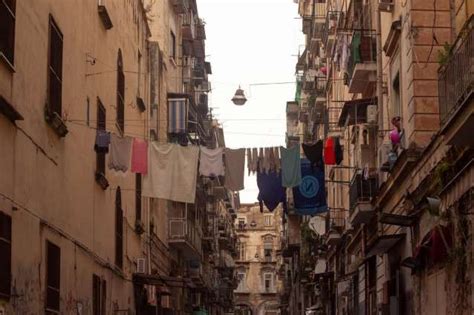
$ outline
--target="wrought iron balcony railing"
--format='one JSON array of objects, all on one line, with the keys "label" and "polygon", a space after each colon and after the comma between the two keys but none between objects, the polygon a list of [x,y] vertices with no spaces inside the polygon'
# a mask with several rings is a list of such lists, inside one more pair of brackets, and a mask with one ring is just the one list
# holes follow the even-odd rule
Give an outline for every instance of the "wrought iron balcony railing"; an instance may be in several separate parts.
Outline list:
[{"label": "wrought iron balcony railing", "polygon": [[465,102],[472,95],[474,88],[474,17],[472,14],[470,19],[465,25],[453,46],[447,61],[438,71],[439,105],[439,109],[441,124],[445,125],[456,110],[462,106]]}]

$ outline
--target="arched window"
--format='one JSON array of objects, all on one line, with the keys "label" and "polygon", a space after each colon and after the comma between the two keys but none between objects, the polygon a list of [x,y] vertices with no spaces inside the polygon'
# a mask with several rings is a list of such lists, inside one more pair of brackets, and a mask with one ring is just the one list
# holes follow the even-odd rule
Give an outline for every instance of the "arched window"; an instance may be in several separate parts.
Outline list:
[{"label": "arched window", "polygon": [[121,199],[121,189],[119,186],[116,191],[115,208],[115,263],[117,267],[122,268],[123,266],[123,213]]},{"label": "arched window", "polygon": [[124,131],[124,109],[125,83],[125,79],[123,67],[123,62],[121,50],[119,49],[118,53],[117,66],[117,113],[116,122],[119,129],[122,134]]}]

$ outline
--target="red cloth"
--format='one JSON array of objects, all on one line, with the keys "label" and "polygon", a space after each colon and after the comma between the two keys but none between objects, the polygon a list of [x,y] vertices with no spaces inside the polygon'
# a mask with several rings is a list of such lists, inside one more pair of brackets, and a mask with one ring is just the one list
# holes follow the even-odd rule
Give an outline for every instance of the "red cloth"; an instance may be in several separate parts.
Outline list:
[{"label": "red cloth", "polygon": [[334,140],[332,137],[329,137],[326,141],[324,148],[324,163],[327,165],[335,165],[336,163],[335,145]]},{"label": "red cloth", "polygon": [[143,141],[138,139],[134,139],[133,142],[132,148],[132,152],[131,171],[135,173],[145,174],[147,173],[148,159],[148,145],[146,141]]}]

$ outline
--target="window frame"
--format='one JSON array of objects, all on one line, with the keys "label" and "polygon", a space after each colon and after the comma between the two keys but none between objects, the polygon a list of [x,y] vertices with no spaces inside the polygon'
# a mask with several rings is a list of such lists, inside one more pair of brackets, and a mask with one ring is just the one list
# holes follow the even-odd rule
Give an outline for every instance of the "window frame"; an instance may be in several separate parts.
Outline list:
[{"label": "window frame", "polygon": [[[100,98],[97,98],[97,118],[96,127],[97,131],[105,131],[106,129],[106,109],[102,102],[101,102]],[[102,152],[96,152],[96,172],[97,174],[101,174],[106,175],[106,153]]]},{"label": "window frame", "polygon": [[16,12],[16,0],[10,0],[10,2],[5,0],[0,0],[0,12],[5,12],[5,16],[10,20],[4,22],[8,30],[6,33],[5,40],[3,50],[2,45],[0,42],[0,59],[2,59],[8,63],[9,67],[13,69],[15,58],[15,50]]},{"label": "window frame", "polygon": [[[59,246],[48,240],[46,242],[46,278],[45,285],[46,283],[45,300],[45,309],[47,314],[60,314],[61,273],[61,249]],[[52,297],[50,294],[51,290],[57,294],[57,297]],[[50,300],[56,298],[58,302]]]},{"label": "window frame", "polygon": [[273,220],[272,219],[273,215],[264,215],[264,226],[267,227],[271,227],[273,222],[272,222]]},{"label": "window frame", "polygon": [[117,59],[117,85],[116,90],[117,106],[116,121],[116,125],[120,133],[123,135],[125,131],[125,77],[124,70],[122,52],[119,48]]},{"label": "window frame", "polygon": [[[264,271],[266,272],[263,272],[263,279],[264,291],[267,292],[273,292],[274,290],[274,280],[273,273],[268,271]],[[267,289],[267,279],[268,280],[270,281],[270,285]],[[269,279],[266,277],[269,276]]]},{"label": "window frame", "polygon": [[0,299],[3,299],[9,301],[11,294],[11,283],[12,275],[11,271],[12,265],[12,258],[11,254],[12,248],[12,217],[0,211],[0,260],[5,259],[3,262],[0,262],[1,269],[0,270]]},{"label": "window frame", "polygon": [[92,287],[93,291],[92,294],[92,309],[93,315],[105,315],[106,313],[106,280],[102,278],[95,274],[93,274],[92,280]]},{"label": "window frame", "polygon": [[[62,31],[51,14],[49,17],[49,25],[48,70],[48,106],[50,111],[57,114],[62,118],[62,96],[63,74],[63,61],[64,39]],[[55,37],[58,41],[54,42]],[[58,92],[58,96],[54,94]],[[56,48],[60,47],[60,49]]]},{"label": "window frame", "polygon": [[176,45],[176,36],[174,32],[172,31],[170,31],[170,58],[174,61],[176,62],[176,56],[177,52]]},{"label": "window frame", "polygon": [[121,195],[121,190],[120,186],[116,189],[115,208],[115,265],[122,270],[123,266],[123,213]]}]

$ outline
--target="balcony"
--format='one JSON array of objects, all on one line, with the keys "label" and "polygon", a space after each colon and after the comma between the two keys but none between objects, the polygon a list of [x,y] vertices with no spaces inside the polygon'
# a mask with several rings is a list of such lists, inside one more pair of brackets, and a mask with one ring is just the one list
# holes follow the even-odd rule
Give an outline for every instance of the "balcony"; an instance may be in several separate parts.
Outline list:
[{"label": "balcony", "polygon": [[376,56],[376,44],[375,37],[364,35],[359,32],[355,32],[352,38],[352,41],[350,46],[351,52],[348,62],[349,92],[352,93],[363,93],[371,84],[375,84],[377,75]]},{"label": "balcony", "polygon": [[371,203],[373,197],[375,197],[377,193],[377,182],[376,178],[371,178],[365,179],[362,174],[355,174],[351,182],[349,190],[349,198],[350,204],[349,215],[349,219],[353,226],[363,223],[368,223],[375,213],[374,209]]},{"label": "balcony", "polygon": [[326,20],[324,25],[324,29],[322,38],[324,43],[325,43],[325,50],[328,55],[332,55],[332,52],[335,40],[336,32],[340,17],[341,17],[341,12],[339,11],[328,11],[326,16]]},{"label": "balcony", "polygon": [[195,18],[192,12],[189,12],[182,16],[184,17],[183,18],[182,33],[183,40],[193,41],[196,37],[196,25]]},{"label": "balcony", "polygon": [[[471,16],[470,20],[466,23],[458,38],[454,44],[446,63],[438,71],[439,109],[442,133],[447,135],[448,144],[459,145],[469,145],[472,141],[471,135],[474,122],[474,101],[472,100],[474,85],[474,16]],[[446,130],[451,128],[451,131]]]},{"label": "balcony", "polygon": [[297,117],[299,112],[299,106],[297,102],[287,102],[287,109],[286,107],[287,116],[292,116]]},{"label": "balcony", "polygon": [[187,11],[189,6],[188,1],[189,0],[171,0],[171,3],[175,12],[178,14],[182,14],[186,12]]},{"label": "balcony", "polygon": [[204,20],[199,19],[197,24],[196,27],[196,39],[199,40],[205,40],[206,38],[205,25],[203,21]]},{"label": "balcony", "polygon": [[173,246],[181,251],[184,257],[190,260],[196,260],[200,259],[202,252],[202,245],[201,234],[196,225],[195,221],[193,220],[194,216],[188,204],[175,203],[171,209],[170,217],[168,221],[169,225],[169,230],[168,239],[170,246]]}]

